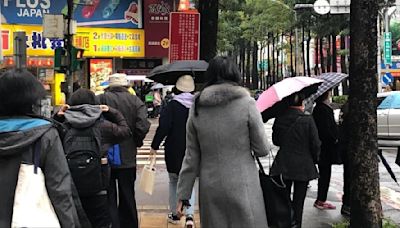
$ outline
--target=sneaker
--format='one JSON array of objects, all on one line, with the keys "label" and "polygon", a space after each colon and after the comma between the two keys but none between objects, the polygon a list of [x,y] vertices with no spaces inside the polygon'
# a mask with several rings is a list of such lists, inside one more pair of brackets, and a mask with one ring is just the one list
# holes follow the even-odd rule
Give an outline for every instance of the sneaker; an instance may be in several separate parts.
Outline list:
[{"label": "sneaker", "polygon": [[325,202],[317,200],[316,200],[314,204],[314,208],[315,207],[321,210],[332,210],[336,209],[336,206],[332,205],[332,204],[325,201]]},{"label": "sneaker", "polygon": [[193,218],[190,216],[189,215],[186,219],[185,226],[185,228],[194,228],[195,226],[195,224]]},{"label": "sneaker", "polygon": [[346,205],[342,205],[341,209],[341,213],[342,215],[350,217],[350,207]]},{"label": "sneaker", "polygon": [[172,215],[174,214],[170,213],[169,212],[168,217],[167,219],[169,223],[174,224],[174,225],[179,224],[180,220],[180,218],[176,215]]}]

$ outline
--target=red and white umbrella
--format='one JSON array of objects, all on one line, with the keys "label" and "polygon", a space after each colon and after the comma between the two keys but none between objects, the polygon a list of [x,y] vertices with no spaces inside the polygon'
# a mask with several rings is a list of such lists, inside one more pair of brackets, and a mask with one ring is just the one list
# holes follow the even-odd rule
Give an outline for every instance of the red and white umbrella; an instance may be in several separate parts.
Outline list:
[{"label": "red and white umbrella", "polygon": [[319,85],[323,83],[324,81],[320,79],[300,76],[301,77],[295,77],[287,78],[273,85],[261,94],[257,101],[256,105],[259,111],[262,112],[268,111],[270,109],[276,104],[283,100],[285,98],[297,92],[304,91],[307,97],[309,96],[317,90]]}]

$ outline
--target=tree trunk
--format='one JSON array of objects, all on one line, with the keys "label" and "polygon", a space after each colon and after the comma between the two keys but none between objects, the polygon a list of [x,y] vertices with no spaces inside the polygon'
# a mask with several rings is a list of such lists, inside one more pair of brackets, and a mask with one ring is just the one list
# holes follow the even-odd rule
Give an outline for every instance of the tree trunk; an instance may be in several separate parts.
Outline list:
[{"label": "tree trunk", "polygon": [[331,41],[331,37],[329,36],[327,37],[328,41],[327,57],[327,72],[332,72],[331,65],[332,67],[332,60],[331,49],[332,45],[331,47],[332,42]]},{"label": "tree trunk", "polygon": [[267,46],[267,66],[268,64],[267,68],[268,72],[267,79],[267,89],[271,84],[271,74],[272,76],[271,69],[271,58],[270,41],[270,33],[268,33]]},{"label": "tree trunk", "polygon": [[277,43],[276,54],[276,82],[279,81],[280,81],[279,66],[279,60],[280,50],[278,45],[280,44],[279,39],[279,38],[280,37],[278,33],[276,39]]},{"label": "tree trunk", "polygon": [[316,43],[315,48],[315,66],[314,71],[315,75],[319,75],[319,40],[317,37],[315,40]]},{"label": "tree trunk", "polygon": [[310,58],[310,48],[311,36],[311,32],[309,28],[308,32],[307,43],[307,53],[306,51],[307,59],[307,64],[306,62],[307,68],[307,74],[310,78],[311,77],[311,73]]},{"label": "tree trunk", "polygon": [[258,67],[257,62],[258,64],[258,45],[257,41],[253,41],[252,60],[252,89],[258,89],[259,87],[259,82]]},{"label": "tree trunk", "polygon": [[306,69],[305,54],[304,41],[305,43],[305,30],[303,25],[302,30],[302,41],[301,45],[302,55],[302,61],[303,69],[302,76],[305,76],[306,74]]},{"label": "tree trunk", "polygon": [[[336,38],[336,34],[332,34],[331,36],[332,42],[332,72],[337,72],[337,53]],[[338,97],[339,93],[338,87],[335,87],[333,92],[336,97],[337,95]]]},{"label": "tree trunk", "polygon": [[276,81],[276,77],[275,64],[275,40],[274,33],[271,34],[272,40],[272,48],[271,52],[272,56],[272,83],[273,85]]},{"label": "tree trunk", "polygon": [[[346,74],[348,73],[347,71],[346,58],[346,54],[342,53],[341,56],[340,55],[341,63],[341,72]],[[346,49],[346,37],[343,35],[340,36],[340,40],[341,48],[342,52]],[[343,94],[346,95],[348,94],[348,81],[346,80],[345,79],[342,83],[343,90]]]},{"label": "tree trunk", "polygon": [[293,30],[291,30],[290,35],[290,39],[289,37],[290,43],[290,76],[293,77],[294,77],[295,74],[293,64],[293,44],[292,40],[293,36]]},{"label": "tree trunk", "polygon": [[324,46],[323,37],[321,37],[319,41],[319,47],[320,59],[321,69],[322,73],[325,73],[326,72],[325,67],[324,55],[323,50]]},{"label": "tree trunk", "polygon": [[349,137],[350,141],[349,149],[350,159],[352,169],[351,194],[351,227],[359,227],[378,228],[382,227],[382,209],[380,197],[380,189],[378,163],[377,128],[377,113],[376,109],[377,79],[376,75],[377,69],[377,16],[379,8],[378,5],[379,1],[361,0],[352,0],[351,5],[350,24],[351,24],[350,71],[350,95],[349,99],[350,115],[350,133]]},{"label": "tree trunk", "polygon": [[241,40],[240,43],[240,70],[242,74],[242,82],[244,86],[245,80],[245,44],[244,40]]},{"label": "tree trunk", "polygon": [[200,50],[200,59],[208,61],[212,59],[216,55],[217,51],[217,43],[218,21],[218,10],[219,0],[199,0],[199,11],[201,15],[201,19]]},{"label": "tree trunk", "polygon": [[246,74],[246,87],[249,88],[250,88],[250,81],[251,73],[250,69],[251,65],[251,46],[252,46],[250,41],[248,41],[246,47],[246,72],[245,70]]}]

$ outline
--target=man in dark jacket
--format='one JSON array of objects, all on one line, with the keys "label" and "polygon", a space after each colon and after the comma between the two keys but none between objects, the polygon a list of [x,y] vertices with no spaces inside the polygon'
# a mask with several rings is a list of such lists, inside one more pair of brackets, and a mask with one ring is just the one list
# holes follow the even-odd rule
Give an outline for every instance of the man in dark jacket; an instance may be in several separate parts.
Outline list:
[{"label": "man in dark jacket", "polygon": [[[138,221],[135,197],[134,185],[136,178],[136,163],[137,147],[143,146],[143,140],[148,132],[150,127],[150,123],[147,119],[147,109],[143,102],[136,96],[130,94],[127,88],[128,84],[125,74],[115,74],[110,76],[109,85],[105,93],[99,96],[100,103],[114,108],[120,111],[124,116],[127,121],[132,133],[131,137],[119,144],[120,146],[121,165],[117,167],[112,167],[111,174],[111,180],[109,194],[111,206],[111,217],[114,228],[125,227],[133,228],[138,227]],[[117,195],[116,182],[118,179],[118,193]]]}]

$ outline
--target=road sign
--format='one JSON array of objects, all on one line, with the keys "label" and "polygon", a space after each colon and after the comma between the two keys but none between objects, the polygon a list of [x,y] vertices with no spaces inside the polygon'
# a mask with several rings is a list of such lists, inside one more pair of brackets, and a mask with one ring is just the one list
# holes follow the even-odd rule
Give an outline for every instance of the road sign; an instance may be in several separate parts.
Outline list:
[{"label": "road sign", "polygon": [[323,15],[329,13],[330,9],[330,3],[326,0],[317,0],[314,4],[314,8],[315,12],[317,12],[319,14]]},{"label": "road sign", "polygon": [[392,36],[391,32],[388,32],[384,33],[384,60],[385,64],[391,64],[392,62]]},{"label": "road sign", "polygon": [[387,85],[391,84],[394,80],[394,78],[391,73],[386,73],[386,74],[382,76],[382,83],[386,85]]},{"label": "road sign", "polygon": [[351,1],[349,0],[330,0],[330,8],[331,6],[330,13],[333,14],[349,14],[350,12],[350,5]]}]

